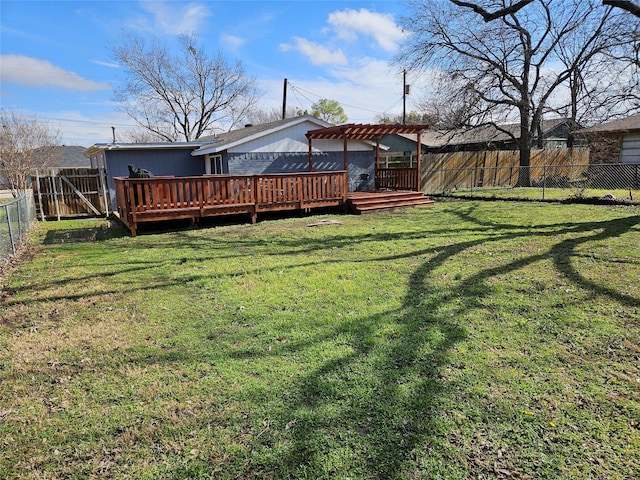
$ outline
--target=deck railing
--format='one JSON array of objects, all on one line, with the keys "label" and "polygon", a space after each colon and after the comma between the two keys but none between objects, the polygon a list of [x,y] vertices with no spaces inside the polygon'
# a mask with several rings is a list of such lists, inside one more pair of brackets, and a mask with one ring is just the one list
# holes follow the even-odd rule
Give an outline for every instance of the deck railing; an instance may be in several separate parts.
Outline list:
[{"label": "deck railing", "polygon": [[418,190],[418,173],[416,167],[402,167],[400,168],[376,168],[376,182],[375,180],[376,189],[407,190],[413,191]]},{"label": "deck railing", "polygon": [[346,204],[348,190],[347,185],[347,175],[345,171],[333,172],[306,172],[285,174],[235,175],[210,175],[190,177],[174,177],[134,178],[118,177],[114,178],[118,215],[135,237],[138,222],[159,221],[186,218],[194,220],[207,216],[249,213],[254,224],[259,212],[338,206]]}]

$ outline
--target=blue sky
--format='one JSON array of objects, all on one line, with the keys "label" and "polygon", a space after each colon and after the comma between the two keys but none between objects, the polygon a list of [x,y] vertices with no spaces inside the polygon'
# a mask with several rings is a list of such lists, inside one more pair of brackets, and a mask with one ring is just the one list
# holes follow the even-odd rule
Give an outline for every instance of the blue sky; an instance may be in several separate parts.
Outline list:
[{"label": "blue sky", "polygon": [[[117,110],[113,100],[113,87],[122,79],[122,71],[114,61],[110,48],[121,43],[125,32],[130,31],[149,39],[158,38],[162,43],[173,44],[181,33],[195,33],[211,56],[221,49],[229,59],[240,59],[251,77],[255,78],[262,95],[260,107],[281,109],[284,77],[290,82],[287,98],[289,106],[307,109],[320,98],[336,99],[341,103],[351,123],[373,122],[379,113],[402,113],[402,74],[392,62],[406,33],[398,27],[399,18],[407,13],[405,2],[393,0],[381,1],[193,1],[26,1],[0,0],[0,105],[46,120],[55,129],[59,130],[63,144],[87,146],[112,140],[112,125],[117,133],[134,127],[133,121]],[[413,85],[407,109],[418,100],[425,80],[409,73],[407,82]]]}]

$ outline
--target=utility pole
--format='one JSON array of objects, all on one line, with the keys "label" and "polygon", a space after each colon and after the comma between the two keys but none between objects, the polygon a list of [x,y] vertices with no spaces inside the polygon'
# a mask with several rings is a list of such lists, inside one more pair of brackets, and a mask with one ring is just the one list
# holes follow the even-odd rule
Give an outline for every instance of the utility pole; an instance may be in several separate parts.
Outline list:
[{"label": "utility pole", "polygon": [[406,85],[406,70],[403,70],[403,113],[402,122],[404,126],[406,123],[406,97],[410,92],[410,85]]},{"label": "utility pole", "polygon": [[286,77],[284,80],[283,95],[282,116],[283,121],[286,117],[286,107],[287,87],[288,81]]}]

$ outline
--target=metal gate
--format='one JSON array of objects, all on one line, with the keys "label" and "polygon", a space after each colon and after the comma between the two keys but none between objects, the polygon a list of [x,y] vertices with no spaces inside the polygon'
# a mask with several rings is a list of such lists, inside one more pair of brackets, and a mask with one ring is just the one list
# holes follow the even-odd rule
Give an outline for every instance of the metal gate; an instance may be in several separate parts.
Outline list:
[{"label": "metal gate", "polygon": [[43,220],[84,217],[108,216],[110,203],[105,169],[75,168],[60,168],[43,171],[37,169],[32,177],[33,190],[38,218]]}]

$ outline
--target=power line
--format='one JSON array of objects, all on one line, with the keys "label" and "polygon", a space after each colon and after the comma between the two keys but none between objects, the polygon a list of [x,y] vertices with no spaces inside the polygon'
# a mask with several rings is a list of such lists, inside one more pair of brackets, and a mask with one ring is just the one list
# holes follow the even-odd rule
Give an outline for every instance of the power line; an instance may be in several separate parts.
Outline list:
[{"label": "power line", "polygon": [[[399,97],[400,98],[384,111],[382,112],[361,107],[354,105],[341,102],[341,105],[376,114],[383,115],[396,106],[403,98]],[[302,88],[294,85],[289,81],[289,85],[294,93],[294,96],[296,91],[303,92],[318,98],[323,98],[323,96],[317,94]],[[313,101],[300,93],[308,101],[313,103]]]}]

